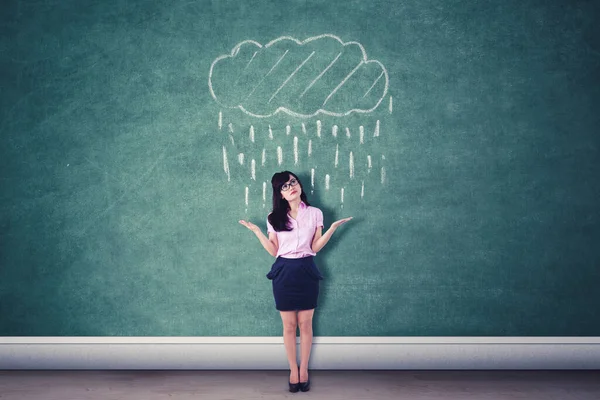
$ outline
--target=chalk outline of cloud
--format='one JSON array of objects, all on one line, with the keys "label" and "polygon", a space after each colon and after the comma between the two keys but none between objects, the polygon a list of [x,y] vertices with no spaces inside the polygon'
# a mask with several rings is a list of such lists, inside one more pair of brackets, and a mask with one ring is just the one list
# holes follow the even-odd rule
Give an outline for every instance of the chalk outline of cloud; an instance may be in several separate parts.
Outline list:
[{"label": "chalk outline of cloud", "polygon": [[[289,36],[283,36],[273,40],[265,45],[263,45],[253,40],[246,40],[239,43],[234,47],[229,55],[225,54],[216,58],[211,65],[209,73],[209,77],[208,81],[210,93],[214,100],[222,106],[228,108],[238,108],[248,115],[259,118],[266,118],[277,114],[283,112],[291,116],[305,118],[312,117],[321,114],[338,117],[342,116],[346,116],[354,112],[364,114],[373,112],[380,104],[388,93],[389,83],[388,72],[382,63],[377,60],[369,60],[363,46],[356,41],[344,42],[338,37],[332,34],[324,34],[312,37],[302,41]],[[260,48],[268,48],[278,42],[285,40],[291,40],[301,46],[312,41],[319,40],[326,37],[337,40],[343,47],[355,44],[360,48],[363,58],[359,64],[352,70],[327,98],[325,102],[344,85],[347,80],[362,66],[370,63],[374,63],[380,66],[383,72],[385,79],[385,87],[382,95],[374,107],[368,110],[354,109],[341,113],[328,111],[321,108],[312,114],[303,114],[295,112],[284,107],[278,107],[273,113],[266,115],[255,114],[247,110],[242,105],[232,106],[234,107],[224,105],[219,101],[213,89],[211,81],[214,67],[220,60],[236,57],[241,47],[246,44],[253,44]]]}]

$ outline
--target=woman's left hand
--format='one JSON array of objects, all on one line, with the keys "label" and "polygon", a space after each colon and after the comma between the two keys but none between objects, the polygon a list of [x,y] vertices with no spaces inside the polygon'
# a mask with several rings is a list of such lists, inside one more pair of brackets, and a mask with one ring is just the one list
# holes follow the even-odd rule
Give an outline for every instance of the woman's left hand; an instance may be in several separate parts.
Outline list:
[{"label": "woman's left hand", "polygon": [[336,228],[337,228],[347,222],[354,218],[353,217],[349,217],[333,222],[335,223],[332,223],[331,227]]}]

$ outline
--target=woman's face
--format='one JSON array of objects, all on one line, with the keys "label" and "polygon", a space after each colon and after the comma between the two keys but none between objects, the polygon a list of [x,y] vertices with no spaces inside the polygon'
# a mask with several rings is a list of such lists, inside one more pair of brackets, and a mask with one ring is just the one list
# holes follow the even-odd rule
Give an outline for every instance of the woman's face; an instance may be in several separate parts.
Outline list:
[{"label": "woman's face", "polygon": [[282,197],[289,202],[300,198],[301,193],[302,195],[302,190],[301,186],[295,177],[290,174],[288,181],[282,186],[281,193]]}]

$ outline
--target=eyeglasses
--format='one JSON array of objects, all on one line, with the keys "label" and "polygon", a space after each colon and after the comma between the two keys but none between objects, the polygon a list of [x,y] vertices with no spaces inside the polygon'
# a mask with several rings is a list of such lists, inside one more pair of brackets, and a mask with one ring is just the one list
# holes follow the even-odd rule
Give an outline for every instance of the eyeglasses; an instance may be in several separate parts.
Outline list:
[{"label": "eyeglasses", "polygon": [[289,183],[286,183],[282,185],[281,190],[282,191],[284,192],[289,190],[292,187],[297,185],[298,183],[299,182],[295,179],[291,179]]}]

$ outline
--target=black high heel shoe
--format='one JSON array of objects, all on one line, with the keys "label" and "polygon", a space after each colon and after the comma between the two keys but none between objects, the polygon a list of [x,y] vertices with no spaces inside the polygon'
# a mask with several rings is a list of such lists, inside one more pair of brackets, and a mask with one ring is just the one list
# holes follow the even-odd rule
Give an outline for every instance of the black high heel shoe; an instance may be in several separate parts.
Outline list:
[{"label": "black high heel shoe", "polygon": [[289,386],[289,392],[295,393],[299,391],[300,387],[300,383],[294,383],[288,382]]},{"label": "black high heel shoe", "polygon": [[310,377],[307,382],[299,382],[299,387],[300,391],[305,392],[309,391],[310,389]]},{"label": "black high heel shoe", "polygon": [[298,392],[300,388],[300,383],[292,383],[288,381],[289,388],[289,392],[294,393]]}]

